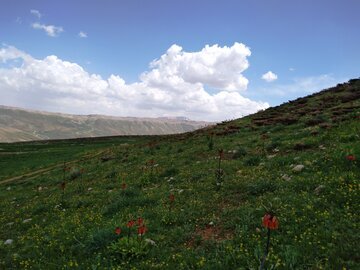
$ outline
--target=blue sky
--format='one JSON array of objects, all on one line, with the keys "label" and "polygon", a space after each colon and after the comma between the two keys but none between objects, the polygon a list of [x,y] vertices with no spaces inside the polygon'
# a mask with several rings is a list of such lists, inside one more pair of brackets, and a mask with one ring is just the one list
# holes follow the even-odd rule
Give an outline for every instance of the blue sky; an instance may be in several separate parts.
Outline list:
[{"label": "blue sky", "polygon": [[[208,1],[144,1],[137,0],[121,1],[36,1],[0,0],[0,73],[4,79],[0,83],[3,100],[0,104],[36,109],[86,114],[95,113],[126,116],[172,116],[183,115],[191,118],[215,121],[237,117],[302,96],[359,76],[360,50],[360,1],[352,0],[340,1],[287,1],[283,0],[263,1]],[[175,44],[183,48],[174,50],[175,55],[170,57],[168,50]],[[166,59],[150,67],[152,61],[160,58],[167,55]],[[234,44],[245,44],[251,55],[244,49]],[[208,44],[213,50],[203,51]],[[81,83],[73,84],[77,77]],[[77,65],[69,68],[68,62]],[[80,31],[87,35],[80,37]],[[271,71],[269,76],[261,77]]]}]

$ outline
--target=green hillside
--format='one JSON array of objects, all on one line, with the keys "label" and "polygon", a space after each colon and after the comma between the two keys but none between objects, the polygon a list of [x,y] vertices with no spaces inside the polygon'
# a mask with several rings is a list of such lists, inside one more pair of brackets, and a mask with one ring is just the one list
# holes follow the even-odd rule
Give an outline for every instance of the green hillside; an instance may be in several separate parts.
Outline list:
[{"label": "green hillside", "polygon": [[[262,226],[262,217],[270,211],[279,219],[279,228],[271,232],[270,250],[265,263],[266,269],[360,269],[359,231],[360,183],[360,78],[327,90],[239,119],[185,134],[164,136],[119,137],[0,145],[0,269],[246,269],[258,269],[265,250],[267,230]],[[140,216],[148,230],[141,236],[137,234],[145,228],[135,224]],[[126,226],[131,219],[136,221],[132,228]]]}]

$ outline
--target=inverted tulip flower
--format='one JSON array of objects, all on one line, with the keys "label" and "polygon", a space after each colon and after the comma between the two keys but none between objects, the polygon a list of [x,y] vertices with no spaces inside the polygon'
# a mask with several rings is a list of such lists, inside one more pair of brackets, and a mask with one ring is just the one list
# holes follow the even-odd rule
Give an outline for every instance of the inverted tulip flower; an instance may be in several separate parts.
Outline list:
[{"label": "inverted tulip flower", "polygon": [[147,227],[144,225],[140,225],[142,226],[138,227],[137,231],[139,236],[142,237],[147,231]]},{"label": "inverted tulip flower", "polygon": [[279,223],[277,218],[271,214],[265,214],[265,215],[262,220],[263,225],[264,227],[270,229],[268,230],[273,230],[278,229],[278,227]]},{"label": "inverted tulip flower", "polygon": [[175,195],[171,193],[169,196],[169,199],[170,205],[169,209],[170,211],[173,206],[175,199]]},{"label": "inverted tulip flower", "polygon": [[116,235],[120,235],[121,233],[121,228],[120,227],[116,227],[115,229],[115,233]]},{"label": "inverted tulip flower", "polygon": [[266,213],[262,219],[262,223],[265,228],[267,228],[267,242],[264,255],[261,263],[260,270],[262,270],[264,266],[267,255],[268,255],[270,243],[270,238],[271,230],[277,230],[279,225],[279,221],[278,218],[271,213]]},{"label": "inverted tulip flower", "polygon": [[123,191],[126,190],[127,186],[125,182],[123,182],[121,186],[121,187]]},{"label": "inverted tulip flower", "polygon": [[135,224],[135,221],[134,220],[130,220],[129,222],[128,220],[127,226],[128,228],[132,228]]},{"label": "inverted tulip flower", "polygon": [[346,158],[348,161],[355,161],[356,159],[355,155],[347,155]]},{"label": "inverted tulip flower", "polygon": [[132,220],[128,221],[126,226],[128,227],[128,241],[129,241],[131,233],[131,229],[135,224],[135,220]]},{"label": "inverted tulip flower", "polygon": [[137,225],[139,226],[143,225],[144,220],[142,219],[144,218],[139,217],[137,220]]}]

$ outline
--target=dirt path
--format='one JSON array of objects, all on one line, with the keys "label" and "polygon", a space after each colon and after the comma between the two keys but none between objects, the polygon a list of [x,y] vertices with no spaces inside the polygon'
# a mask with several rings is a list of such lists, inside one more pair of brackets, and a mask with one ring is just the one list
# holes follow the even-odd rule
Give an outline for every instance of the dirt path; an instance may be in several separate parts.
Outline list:
[{"label": "dirt path", "polygon": [[[32,178],[39,175],[53,170],[60,167],[63,167],[63,162],[58,164],[57,164],[49,167],[37,170],[27,173],[17,176],[6,179],[0,181],[0,185],[3,184],[9,183],[23,178],[25,177]],[[65,163],[68,164],[73,164],[82,161],[94,158],[106,152],[108,150],[104,150],[92,155],[86,155],[84,156],[80,159],[67,162]]]}]

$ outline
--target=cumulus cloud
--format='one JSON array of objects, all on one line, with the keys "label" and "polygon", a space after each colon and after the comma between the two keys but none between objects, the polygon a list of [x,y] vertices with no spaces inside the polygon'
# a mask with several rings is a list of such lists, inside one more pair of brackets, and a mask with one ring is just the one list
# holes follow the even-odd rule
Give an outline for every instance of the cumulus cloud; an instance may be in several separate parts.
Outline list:
[{"label": "cumulus cloud", "polygon": [[271,82],[277,80],[278,77],[276,77],[278,76],[271,71],[266,72],[268,73],[263,74],[261,78],[266,81],[269,82]]},{"label": "cumulus cloud", "polygon": [[31,8],[30,13],[35,16],[39,19],[43,16],[42,15],[38,10],[32,9]]},{"label": "cumulus cloud", "polygon": [[82,31],[81,30],[78,34],[79,37],[82,38],[87,38],[87,33],[86,33]]},{"label": "cumulus cloud", "polygon": [[[232,47],[206,46],[199,52],[185,52],[180,46],[174,45],[169,48],[165,54],[151,63],[149,71],[142,73],[138,82],[128,83],[118,75],[112,75],[105,79],[96,74],[90,74],[78,64],[63,60],[54,55],[47,56],[43,59],[36,59],[24,52],[13,47],[5,47],[0,50],[0,61],[5,62],[16,59],[22,60],[21,67],[0,68],[0,87],[3,104],[44,110],[83,114],[92,113],[125,116],[149,117],[170,116],[184,116],[197,120],[217,121],[239,117],[268,107],[269,103],[250,100],[242,96],[239,91],[245,91],[249,81],[241,74],[249,66],[247,59],[251,52],[244,44],[236,43]],[[209,94],[206,90],[207,86],[219,90],[214,94]]]},{"label": "cumulus cloud", "polygon": [[146,81],[151,85],[155,85],[159,83],[159,79],[164,83],[164,79],[159,77],[160,74],[166,78],[176,80],[180,79],[185,82],[193,84],[200,83],[207,85],[214,88],[229,91],[238,91],[247,89],[248,80],[241,74],[249,65],[247,57],[251,55],[250,49],[243,44],[239,43],[234,43],[233,47],[220,47],[216,45],[211,46],[207,45],[200,52],[184,52],[182,47],[173,44],[161,58],[152,62],[150,66],[152,69],[150,72],[143,74],[142,79]]},{"label": "cumulus cloud", "polygon": [[37,29],[44,30],[48,36],[55,37],[59,35],[60,33],[64,31],[62,27],[61,26],[47,25],[38,23],[34,23],[30,26],[32,26],[32,28]]}]

